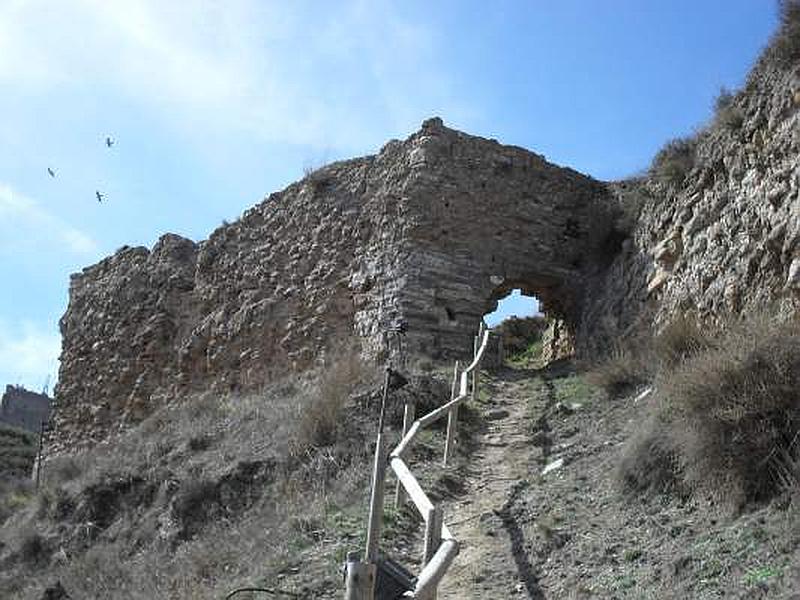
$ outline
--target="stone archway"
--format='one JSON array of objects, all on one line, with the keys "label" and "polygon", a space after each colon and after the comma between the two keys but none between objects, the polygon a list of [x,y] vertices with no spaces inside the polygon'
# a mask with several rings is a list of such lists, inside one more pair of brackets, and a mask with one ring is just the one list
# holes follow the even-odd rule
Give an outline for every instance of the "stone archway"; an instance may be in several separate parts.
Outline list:
[{"label": "stone archway", "polygon": [[449,130],[436,119],[424,123],[422,130],[407,141],[420,168],[411,171],[403,201],[409,224],[404,235],[407,241],[402,287],[399,291],[401,313],[409,325],[409,336],[416,351],[437,358],[463,356],[482,316],[494,307],[498,299],[516,287],[538,298],[548,314],[562,321],[567,330],[577,329],[586,280],[611,229],[605,185],[572,170],[554,166],[532,152]]}]

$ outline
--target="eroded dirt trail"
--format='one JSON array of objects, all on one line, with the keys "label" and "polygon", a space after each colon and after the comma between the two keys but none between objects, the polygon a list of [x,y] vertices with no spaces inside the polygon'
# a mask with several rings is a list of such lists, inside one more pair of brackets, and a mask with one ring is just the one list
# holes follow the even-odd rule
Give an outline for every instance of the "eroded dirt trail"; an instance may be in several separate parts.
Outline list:
[{"label": "eroded dirt trail", "polygon": [[464,495],[446,508],[446,521],[461,546],[461,551],[441,585],[439,595],[440,600],[517,597],[543,598],[533,568],[524,551],[524,535],[511,510],[517,496],[528,486],[531,474],[540,468],[541,453],[531,452],[529,404],[530,392],[525,389],[531,375],[524,373],[505,372],[502,377],[487,384],[490,398],[485,405],[486,430],[482,434],[479,447],[473,456]]}]

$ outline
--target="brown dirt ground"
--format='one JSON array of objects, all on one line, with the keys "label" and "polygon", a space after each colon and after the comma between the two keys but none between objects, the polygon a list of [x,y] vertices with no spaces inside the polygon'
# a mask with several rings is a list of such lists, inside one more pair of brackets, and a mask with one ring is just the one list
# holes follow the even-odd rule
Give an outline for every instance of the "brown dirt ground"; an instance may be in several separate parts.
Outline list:
[{"label": "brown dirt ground", "polygon": [[[800,525],[796,503],[785,497],[735,516],[706,498],[683,499],[665,494],[631,497],[621,493],[615,474],[625,442],[633,434],[648,412],[647,400],[635,402],[635,394],[621,399],[609,399],[585,383],[570,363],[563,363],[536,370],[506,370],[488,379],[481,397],[485,426],[478,434],[461,494],[445,505],[445,519],[463,547],[440,589],[439,600],[498,598],[564,599],[665,599],[757,598],[800,599]],[[561,459],[563,466],[542,476],[543,467]]]}]

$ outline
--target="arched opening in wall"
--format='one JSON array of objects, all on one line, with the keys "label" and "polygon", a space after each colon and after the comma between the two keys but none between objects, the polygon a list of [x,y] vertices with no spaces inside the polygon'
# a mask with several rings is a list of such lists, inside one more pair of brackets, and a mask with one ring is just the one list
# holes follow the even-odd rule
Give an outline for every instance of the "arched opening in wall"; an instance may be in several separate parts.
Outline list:
[{"label": "arched opening in wall", "polygon": [[492,311],[484,315],[484,321],[494,332],[494,337],[500,344],[499,353],[506,362],[514,366],[538,366],[542,358],[543,336],[546,326],[546,320],[537,297],[527,294],[520,288],[513,288],[498,292],[499,299],[490,303],[497,305]]},{"label": "arched opening in wall", "polygon": [[489,328],[493,328],[509,318],[524,318],[544,315],[540,312],[540,304],[537,297],[524,294],[520,288],[514,288],[497,302],[497,308],[493,311],[484,315],[484,320]]}]

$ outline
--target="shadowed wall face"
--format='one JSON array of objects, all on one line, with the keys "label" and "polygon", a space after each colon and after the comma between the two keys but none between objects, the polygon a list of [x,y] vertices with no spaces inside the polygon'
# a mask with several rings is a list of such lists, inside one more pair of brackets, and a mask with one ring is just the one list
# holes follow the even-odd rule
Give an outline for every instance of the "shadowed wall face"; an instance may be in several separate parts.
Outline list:
[{"label": "shadowed wall face", "polygon": [[610,232],[612,217],[605,186],[572,170],[556,167],[537,155],[520,148],[505,146],[444,128],[439,120],[430,120],[411,140],[415,145],[407,190],[409,212],[416,214],[415,227],[408,234],[410,249],[407,282],[402,295],[403,308],[416,349],[433,357],[462,356],[483,314],[495,310],[498,300],[515,288],[540,299],[542,310],[571,324],[577,322],[584,294],[585,274],[594,270],[601,249]]}]

